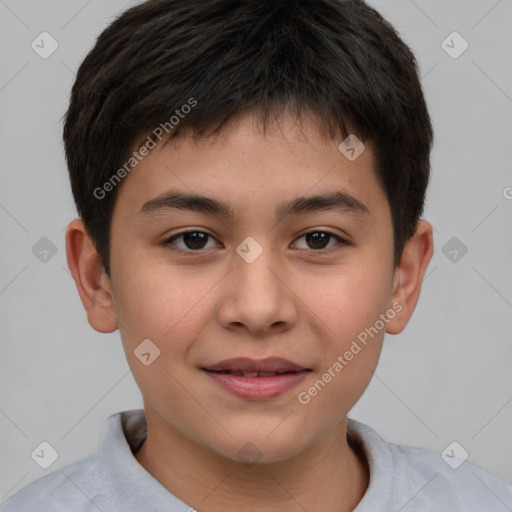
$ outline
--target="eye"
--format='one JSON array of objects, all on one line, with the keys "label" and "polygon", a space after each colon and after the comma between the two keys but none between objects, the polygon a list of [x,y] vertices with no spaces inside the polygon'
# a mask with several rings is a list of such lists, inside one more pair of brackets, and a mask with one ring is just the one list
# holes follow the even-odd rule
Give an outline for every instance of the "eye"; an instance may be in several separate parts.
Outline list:
[{"label": "eye", "polygon": [[[215,247],[216,240],[211,234],[197,230],[182,232],[175,235],[165,241],[164,245],[173,244],[179,249],[186,252],[199,252],[203,249],[207,249]],[[348,245],[348,242],[337,235],[327,231],[316,230],[305,233],[295,240],[305,239],[307,247],[299,247],[299,249],[311,249],[315,251],[332,249],[336,246],[336,242],[343,245]]]},{"label": "eye", "polygon": [[[176,234],[163,243],[164,245],[173,244],[183,251],[192,252],[197,252],[201,249],[208,249],[214,247],[215,245],[207,246],[211,238],[212,241],[216,240],[210,234],[200,231],[189,231]],[[178,243],[174,243],[178,239],[183,239]]]},{"label": "eye", "polygon": [[[303,247],[301,248],[317,250],[326,249],[329,243],[335,239],[339,243],[346,245],[348,243],[340,237],[334,234],[327,231],[322,231],[318,230],[316,231],[312,231],[305,233],[299,237],[298,236],[297,241],[304,237],[306,242],[309,247]],[[333,248],[332,246],[327,249]]]}]

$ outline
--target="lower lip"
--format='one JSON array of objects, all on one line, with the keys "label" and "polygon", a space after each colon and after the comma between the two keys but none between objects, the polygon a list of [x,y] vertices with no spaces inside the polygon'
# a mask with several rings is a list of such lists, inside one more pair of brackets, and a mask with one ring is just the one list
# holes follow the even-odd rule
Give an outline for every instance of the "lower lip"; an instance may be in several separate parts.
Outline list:
[{"label": "lower lip", "polygon": [[252,400],[262,400],[276,397],[298,385],[306,376],[310,372],[307,370],[278,375],[270,377],[247,377],[223,373],[214,372],[203,370],[206,373],[218,384],[232,393],[242,398]]}]

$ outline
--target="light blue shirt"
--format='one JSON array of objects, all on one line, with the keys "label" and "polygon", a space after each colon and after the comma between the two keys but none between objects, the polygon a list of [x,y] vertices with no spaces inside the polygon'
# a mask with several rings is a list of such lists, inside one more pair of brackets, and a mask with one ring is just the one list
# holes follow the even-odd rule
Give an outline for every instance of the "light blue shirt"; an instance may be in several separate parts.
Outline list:
[{"label": "light blue shirt", "polygon": [[[140,448],[146,436],[146,421],[143,409],[119,412],[108,418],[98,453],[66,466],[27,485],[0,506],[1,512],[193,512],[192,507],[181,501],[165,488],[138,463],[133,454]],[[352,442],[359,444],[366,456],[370,469],[370,482],[366,494],[353,512],[512,512],[512,487],[502,480],[492,475],[466,460],[457,469],[453,469],[436,453],[426,450],[387,443],[373,430],[359,422],[348,419],[348,434]],[[321,507],[321,497],[319,497],[319,511]]]}]

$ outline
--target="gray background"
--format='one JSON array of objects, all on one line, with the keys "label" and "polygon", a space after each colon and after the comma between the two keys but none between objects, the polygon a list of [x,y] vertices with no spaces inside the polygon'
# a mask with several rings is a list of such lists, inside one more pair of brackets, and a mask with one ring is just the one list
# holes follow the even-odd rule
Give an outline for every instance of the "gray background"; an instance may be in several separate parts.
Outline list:
[{"label": "gray background", "polygon": [[[433,173],[425,216],[435,227],[436,254],[430,264],[418,308],[405,333],[387,338],[376,376],[350,416],[371,425],[388,441],[425,447],[440,453],[454,440],[470,453],[468,459],[512,483],[511,441],[512,409],[512,271],[512,177],[510,160],[512,108],[512,0],[375,0],[370,3],[392,22],[417,56],[436,135],[432,159]],[[2,242],[0,273],[1,354],[0,359],[0,499],[5,499],[31,481],[95,451],[106,419],[112,413],[142,406],[141,395],[128,369],[118,332],[106,336],[91,329],[65,261],[64,229],[76,214],[68,182],[61,140],[61,125],[75,71],[98,34],[118,12],[135,3],[124,0],[63,1],[0,0],[0,55],[1,161],[0,218]],[[50,442],[60,456],[48,470],[38,467],[30,455],[42,441]],[[48,59],[42,59],[30,46],[43,30],[49,32],[60,46]],[[455,60],[445,52],[441,43],[455,30],[469,43],[469,48]],[[42,262],[32,249],[44,236],[51,240],[57,252]],[[447,39],[454,52],[461,48],[460,41]],[[443,247],[456,236],[455,246]]]}]

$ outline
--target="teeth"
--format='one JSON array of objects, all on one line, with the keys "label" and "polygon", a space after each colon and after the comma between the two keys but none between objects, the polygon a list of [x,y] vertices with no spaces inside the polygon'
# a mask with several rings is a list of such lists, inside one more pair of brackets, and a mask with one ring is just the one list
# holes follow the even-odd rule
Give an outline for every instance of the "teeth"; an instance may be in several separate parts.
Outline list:
[{"label": "teeth", "polygon": [[[267,372],[251,371],[253,372],[248,371],[244,372],[239,370],[216,370],[215,373],[220,373],[246,377],[272,377],[289,373],[294,373],[289,371],[279,372]],[[208,371],[213,371],[212,369]]]},{"label": "teeth", "polygon": [[234,371],[230,371],[227,373],[234,375],[246,377],[272,377],[278,375],[278,373],[276,372],[256,372],[258,371],[250,372]]}]

